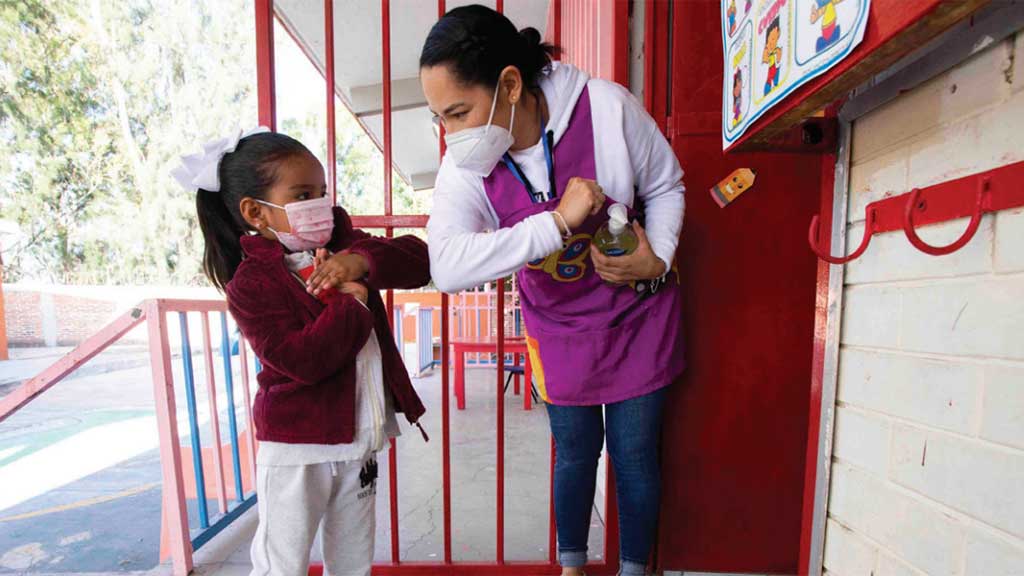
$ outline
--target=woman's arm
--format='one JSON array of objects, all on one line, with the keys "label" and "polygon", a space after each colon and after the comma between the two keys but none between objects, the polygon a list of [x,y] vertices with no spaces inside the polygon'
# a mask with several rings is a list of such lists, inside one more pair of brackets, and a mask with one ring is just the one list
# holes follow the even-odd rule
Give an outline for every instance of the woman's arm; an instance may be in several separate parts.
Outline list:
[{"label": "woman's arm", "polygon": [[504,277],[518,270],[530,261],[545,257],[562,247],[562,236],[555,219],[550,213],[542,213],[526,218],[512,227],[500,229],[484,197],[471,181],[443,165],[439,175],[434,194],[434,203],[427,229],[431,270],[435,284],[443,292],[453,293]]},{"label": "woman's arm", "polygon": [[368,261],[368,271],[366,280],[369,285],[379,290],[394,289],[412,289],[424,286],[430,282],[430,265],[427,245],[420,239],[410,235],[391,239],[372,236],[360,230],[353,231],[362,238],[350,245],[349,252],[361,255]]},{"label": "woman's arm", "polygon": [[644,209],[646,235],[656,256],[666,264],[666,272],[671,270],[683,224],[685,205],[685,188],[682,182],[683,172],[671,146],[661,133],[656,123],[635,99],[630,98],[625,116],[627,145],[630,152],[637,188],[637,196],[641,199]]},{"label": "woman's arm", "polygon": [[347,282],[364,281],[376,290],[420,288],[430,282],[429,261],[426,244],[414,236],[404,236],[397,238],[386,238],[374,236],[353,227],[351,218],[341,207],[335,207],[335,230],[328,248],[337,253],[332,256],[324,256],[318,251],[315,270],[306,282],[309,289],[315,296],[325,288],[332,287],[336,288]]}]

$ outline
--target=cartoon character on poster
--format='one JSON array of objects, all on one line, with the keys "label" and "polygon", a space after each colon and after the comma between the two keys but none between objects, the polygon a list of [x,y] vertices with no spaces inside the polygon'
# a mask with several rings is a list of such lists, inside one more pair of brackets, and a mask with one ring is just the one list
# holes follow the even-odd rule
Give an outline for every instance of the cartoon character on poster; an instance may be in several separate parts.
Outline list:
[{"label": "cartoon character on poster", "polygon": [[743,100],[742,99],[743,80],[742,69],[736,69],[733,79],[733,118],[732,120],[734,125],[738,123],[741,117]]},{"label": "cartoon character on poster", "polygon": [[766,78],[764,86],[764,96],[769,95],[774,89],[778,87],[781,76],[781,71],[784,63],[783,56],[783,49],[780,43],[782,37],[781,26],[781,20],[777,14],[767,27],[765,31],[765,41],[762,58],[762,62],[766,67]]},{"label": "cartoon character on poster", "polygon": [[810,21],[812,25],[820,21],[821,29],[821,34],[816,41],[816,52],[821,52],[836,43],[841,35],[841,29],[838,18],[836,5],[840,4],[844,0],[816,0],[811,7],[811,12]]},{"label": "cartoon character on poster", "polygon": [[722,109],[723,147],[727,149],[740,138],[765,112],[785,99],[796,89],[824,73],[848,56],[863,40],[871,10],[871,0],[720,0],[721,29],[725,55],[722,89]]},{"label": "cartoon character on poster", "polygon": [[825,59],[835,56],[837,51],[845,50],[850,43],[850,35],[858,26],[867,7],[867,0],[797,0],[797,16],[795,24],[796,42],[795,50],[796,64],[800,66],[810,65],[813,60],[817,66]]},{"label": "cartoon character on poster", "polygon": [[743,22],[735,40],[731,45],[729,54],[730,74],[727,81],[731,83],[731,90],[727,88],[725,93],[727,109],[732,111],[727,117],[730,126],[734,127],[741,123],[746,115],[750,105],[751,67],[751,56],[753,51],[752,24],[748,21]]}]

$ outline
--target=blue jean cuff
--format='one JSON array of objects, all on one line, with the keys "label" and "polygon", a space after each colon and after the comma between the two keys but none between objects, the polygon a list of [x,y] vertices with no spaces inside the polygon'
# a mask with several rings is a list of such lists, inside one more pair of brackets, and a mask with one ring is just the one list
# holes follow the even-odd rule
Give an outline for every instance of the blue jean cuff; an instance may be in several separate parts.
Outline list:
[{"label": "blue jean cuff", "polygon": [[622,560],[619,575],[622,576],[645,576],[646,572],[646,563],[640,563],[627,560]]},{"label": "blue jean cuff", "polygon": [[577,568],[585,566],[587,562],[587,550],[559,550],[559,562],[562,567],[567,568]]}]

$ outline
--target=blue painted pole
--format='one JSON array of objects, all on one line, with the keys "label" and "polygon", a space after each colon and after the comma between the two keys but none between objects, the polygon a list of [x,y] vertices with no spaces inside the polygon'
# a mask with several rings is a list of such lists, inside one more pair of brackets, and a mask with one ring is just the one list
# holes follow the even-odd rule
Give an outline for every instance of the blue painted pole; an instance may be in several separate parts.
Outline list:
[{"label": "blue painted pole", "polygon": [[209,517],[206,498],[204,475],[202,463],[202,450],[199,431],[192,359],[188,328],[187,313],[179,312],[181,339],[181,346],[186,392],[194,470],[197,494],[197,502],[200,526],[203,530],[209,527]]},{"label": "blue painted pole", "polygon": [[237,502],[242,502],[244,497],[241,470],[235,400],[233,385],[233,373],[231,361],[231,354],[226,312],[221,312],[222,342],[222,354],[224,366],[224,375],[228,400],[229,427],[232,446],[232,455]]}]

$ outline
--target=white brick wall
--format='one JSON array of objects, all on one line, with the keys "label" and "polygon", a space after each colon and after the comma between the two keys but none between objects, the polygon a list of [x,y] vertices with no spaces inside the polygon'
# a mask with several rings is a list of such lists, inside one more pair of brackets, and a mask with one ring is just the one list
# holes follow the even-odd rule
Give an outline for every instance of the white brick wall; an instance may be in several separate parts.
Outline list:
[{"label": "white brick wall", "polygon": [[[900,231],[876,236],[866,254],[846,268],[829,517],[826,530],[825,570],[835,576],[1024,576],[1024,209],[987,215],[972,242],[952,256],[932,257],[913,249]],[[1024,38],[993,45],[965,63],[854,123],[850,181],[848,244],[855,247],[862,237],[865,205],[873,201],[924,186],[1024,160]],[[919,235],[936,245],[950,242],[964,231],[966,219],[923,228]]]}]

